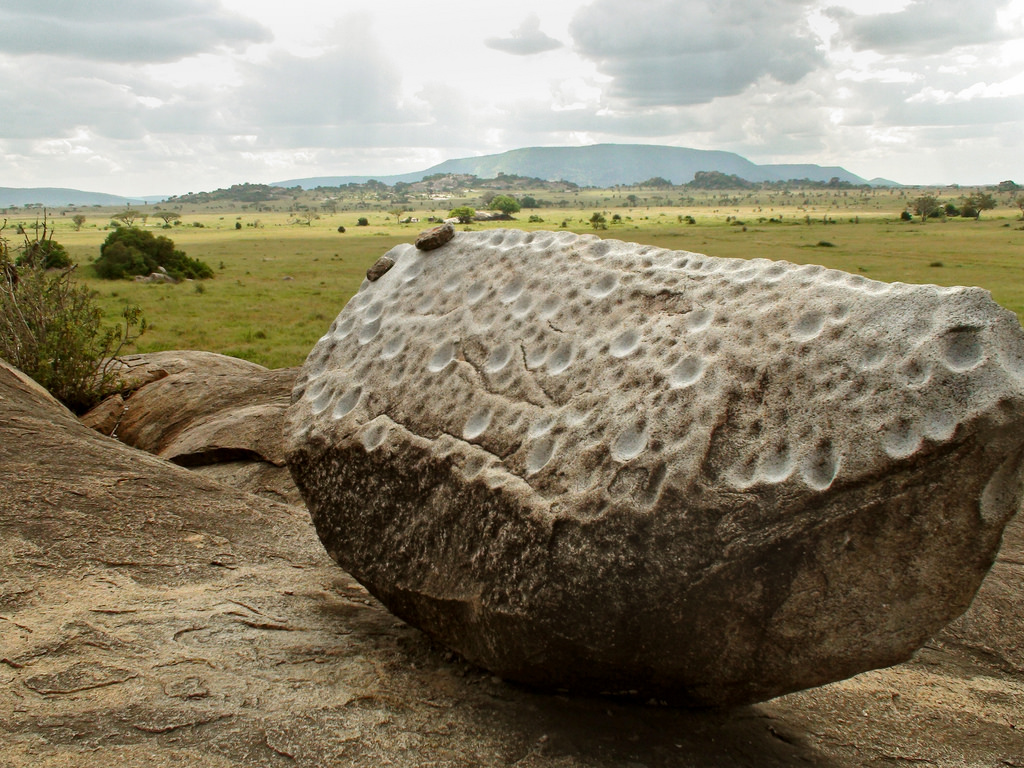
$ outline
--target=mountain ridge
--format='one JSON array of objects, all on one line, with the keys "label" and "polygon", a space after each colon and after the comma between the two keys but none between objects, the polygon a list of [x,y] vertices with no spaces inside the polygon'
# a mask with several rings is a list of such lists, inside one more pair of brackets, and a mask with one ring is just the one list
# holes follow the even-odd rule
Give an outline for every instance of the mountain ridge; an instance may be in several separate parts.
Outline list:
[{"label": "mountain ridge", "polygon": [[165,196],[126,196],[58,187],[19,188],[7,187],[0,187],[0,208],[19,206],[37,205],[47,207],[86,206],[90,205],[111,206],[157,202],[164,200]]},{"label": "mountain ridge", "polygon": [[[604,187],[636,184],[654,177],[662,177],[678,185],[689,183],[697,171],[714,171],[756,182],[788,181],[794,179],[828,182],[833,178],[853,184],[864,185],[873,183],[839,166],[822,166],[814,164],[793,164],[759,165],[736,153],[719,150],[702,150],[661,145],[629,144],[598,144],[580,147],[527,147],[490,155],[450,159],[419,172],[381,176],[360,175],[309,177],[273,182],[273,186],[312,188],[319,186],[340,186],[351,183],[364,183],[372,179],[391,185],[398,182],[413,183],[433,174],[471,174],[483,178],[494,178],[498,173],[572,182],[581,186]],[[884,185],[896,184],[877,179]]]},{"label": "mountain ridge", "polygon": [[[309,177],[273,182],[268,186],[313,188],[365,183],[373,179],[386,184],[414,183],[434,174],[470,174],[484,179],[506,174],[554,181],[561,180],[583,186],[600,187],[629,186],[657,177],[664,178],[677,185],[687,184],[698,171],[715,171],[755,182],[773,182],[805,179],[825,183],[834,178],[856,185],[903,186],[896,182],[881,178],[867,180],[839,166],[823,166],[815,164],[757,164],[736,153],[719,150],[703,150],[663,145],[629,144],[597,144],[579,147],[524,147],[496,154],[449,159],[421,171],[388,175],[357,175]],[[0,187],[0,208],[35,205],[41,207],[142,205],[163,202],[172,195],[118,195],[57,187],[20,188]]]}]

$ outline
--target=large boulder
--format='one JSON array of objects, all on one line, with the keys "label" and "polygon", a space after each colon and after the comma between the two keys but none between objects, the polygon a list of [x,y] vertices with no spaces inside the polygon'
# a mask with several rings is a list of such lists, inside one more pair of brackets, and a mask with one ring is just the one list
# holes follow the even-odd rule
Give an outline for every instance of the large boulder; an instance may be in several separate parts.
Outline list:
[{"label": "large boulder", "polygon": [[301,505],[301,500],[286,467],[283,433],[283,420],[298,369],[269,369],[251,362],[219,354],[200,351],[170,351],[127,356],[120,361],[119,373],[133,391],[128,399],[113,396],[82,417],[84,423],[127,444],[191,469],[212,479],[280,501]]},{"label": "large boulder", "polygon": [[[342,765],[449,766],[512,765],[545,768],[685,765],[783,767],[812,765],[845,768],[913,762],[946,767],[1024,765],[1024,666],[1015,671],[987,650],[947,641],[931,642],[912,662],[746,708],[701,713],[581,697],[536,695],[470,666],[389,614],[326,556],[305,511],[233,490],[88,430],[35,383],[0,361],[0,713],[0,762],[6,767],[41,766],[177,768],[181,765],[320,768]],[[1020,525],[1016,549],[993,569],[968,614],[1001,615],[1003,635],[985,637],[985,647],[1024,648],[1024,608],[1019,565],[1015,599],[986,605],[987,587],[1002,564],[1008,575],[1020,557]]]},{"label": "large boulder", "polygon": [[361,288],[313,349],[297,381],[289,417],[289,465],[328,553],[395,613],[500,676],[540,686],[591,692],[628,692],[687,704],[726,705],[760,700],[900,662],[966,609],[995,557],[1003,528],[1021,504],[1024,448],[1024,330],[981,289],[884,284],[834,270],[765,260],[720,259],[565,233],[465,232],[429,254],[404,244],[390,251],[395,267]]}]

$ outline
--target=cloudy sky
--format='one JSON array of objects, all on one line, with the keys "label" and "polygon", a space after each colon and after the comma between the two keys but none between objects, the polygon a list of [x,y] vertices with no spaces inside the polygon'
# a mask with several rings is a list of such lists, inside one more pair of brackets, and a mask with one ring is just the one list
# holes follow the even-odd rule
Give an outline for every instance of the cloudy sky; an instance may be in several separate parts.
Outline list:
[{"label": "cloudy sky", "polygon": [[908,184],[1024,182],[1024,0],[566,0],[526,0],[489,6],[474,0],[374,0],[0,0],[0,187],[62,186],[127,195],[172,194],[316,175],[404,173],[448,159],[530,146],[642,143],[735,151],[756,162],[838,164],[866,178],[885,177]]}]

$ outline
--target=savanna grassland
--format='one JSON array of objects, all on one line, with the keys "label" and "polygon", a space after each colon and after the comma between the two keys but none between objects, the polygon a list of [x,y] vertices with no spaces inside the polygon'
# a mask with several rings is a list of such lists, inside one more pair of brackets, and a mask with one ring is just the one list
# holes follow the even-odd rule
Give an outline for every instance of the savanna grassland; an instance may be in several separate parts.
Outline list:
[{"label": "savanna grassland", "polygon": [[[396,243],[413,241],[419,232],[460,204],[485,209],[480,190],[462,189],[443,195],[404,195],[400,204],[384,193],[339,195],[293,190],[282,199],[253,203],[195,196],[138,209],[144,213],[172,210],[180,217],[170,229],[154,214],[134,224],[173,238],[176,247],[212,266],[214,279],[172,285],[99,280],[88,265],[97,257],[117,209],[71,208],[48,211],[56,236],[79,266],[78,278],[97,292],[97,301],[113,323],[127,302],[141,306],[149,326],[135,350],[204,349],[245,358],[270,367],[297,366],[359,286],[369,265]],[[614,189],[518,190],[502,194],[535,196],[542,207],[521,210],[513,220],[459,225],[458,230],[501,228],[568,230],[722,257],[766,258],[834,267],[884,281],[982,286],[1000,303],[1024,318],[1024,223],[1014,195],[998,194],[996,209],[984,211],[979,219],[955,217],[905,221],[900,216],[920,194],[932,194],[945,202],[967,194],[968,190],[868,189],[721,190],[692,192],[684,188],[656,189],[626,187]],[[9,234],[18,223],[30,228],[38,211],[4,211]],[[603,230],[591,222],[596,212],[605,218]],[[78,230],[71,217],[84,214],[86,220]]]}]

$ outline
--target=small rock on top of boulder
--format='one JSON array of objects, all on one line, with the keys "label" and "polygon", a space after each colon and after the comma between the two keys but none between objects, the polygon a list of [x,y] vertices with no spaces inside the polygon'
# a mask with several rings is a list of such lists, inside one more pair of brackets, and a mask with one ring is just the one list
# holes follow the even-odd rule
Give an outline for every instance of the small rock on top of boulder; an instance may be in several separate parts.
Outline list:
[{"label": "small rock on top of boulder", "polygon": [[428,251],[436,249],[453,239],[455,232],[453,225],[450,223],[444,223],[424,231],[418,236],[415,242],[415,247],[421,250]]},{"label": "small rock on top of boulder", "polygon": [[391,249],[395,266],[376,282],[366,282],[313,349],[296,383],[288,416],[289,465],[328,552],[396,614],[502,677],[549,688],[634,694],[688,704],[727,705],[760,700],[901,662],[967,607],[996,555],[1003,527],[1021,505],[1024,447],[1024,330],[981,289],[886,284],[827,268],[761,260],[722,259],[567,233],[498,230],[461,234],[438,260],[407,244]]}]

